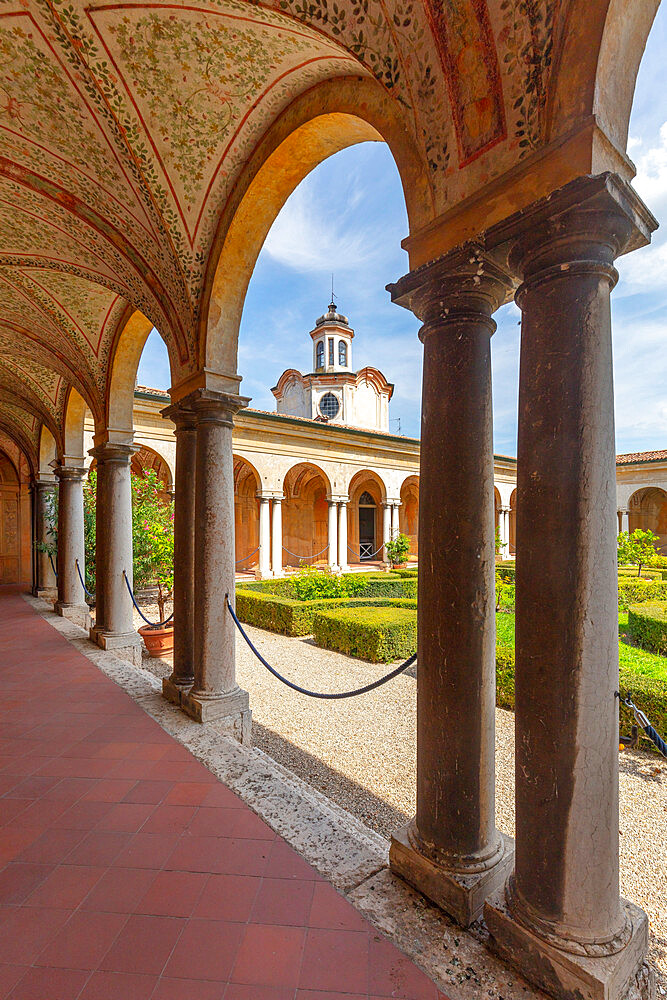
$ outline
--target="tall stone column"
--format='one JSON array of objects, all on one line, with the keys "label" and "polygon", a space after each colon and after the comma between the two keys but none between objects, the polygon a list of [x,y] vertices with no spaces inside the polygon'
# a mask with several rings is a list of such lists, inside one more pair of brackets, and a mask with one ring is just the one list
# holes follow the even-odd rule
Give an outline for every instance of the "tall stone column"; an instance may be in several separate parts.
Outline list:
[{"label": "tall stone column", "polygon": [[[50,526],[47,515],[57,489],[57,482],[53,479],[45,479],[40,476],[33,484],[34,510],[34,534],[35,542],[45,544],[53,543],[54,539],[50,532]],[[57,580],[48,554],[37,549],[35,559],[36,571],[34,594],[39,597],[46,598],[52,597],[57,594]]]},{"label": "tall stone column", "polygon": [[341,572],[347,572],[349,568],[348,563],[347,521],[348,502],[347,498],[344,500],[338,499],[338,565]]},{"label": "tall stone column", "polygon": [[89,611],[77,568],[77,560],[82,575],[85,580],[85,551],[83,497],[83,479],[86,473],[82,466],[56,464],[54,472],[59,484],[58,527],[58,558],[57,562],[58,574],[58,598],[54,606],[56,613],[71,620],[84,628],[88,628],[90,623]]},{"label": "tall stone column", "polygon": [[133,553],[131,485],[131,457],[137,449],[134,445],[107,441],[95,447],[90,453],[97,461],[96,532],[96,623],[90,637],[101,647],[139,666],[142,659],[142,642],[134,627],[132,603],[123,574],[133,586]]},{"label": "tall stone column", "polygon": [[621,516],[620,521],[620,532],[629,532],[629,512],[626,508],[619,511]]},{"label": "tall stone column", "polygon": [[237,685],[235,673],[236,627],[226,606],[226,597],[234,607],[235,591],[235,531],[232,435],[234,414],[248,401],[235,395],[201,389],[194,392],[183,401],[194,412],[196,428],[195,573],[194,685],[182,699],[182,706],[188,715],[200,722],[215,721],[231,732],[242,742],[249,741],[251,721],[248,693]]},{"label": "tall stone column", "polygon": [[424,345],[420,471],[418,621],[417,758],[417,812],[413,822],[393,836],[390,854],[391,867],[465,927],[480,916],[487,895],[502,884],[513,859],[511,844],[494,828],[495,612],[492,418],[490,337],[496,328],[491,315],[507,295],[508,281],[504,273],[474,245],[455,252],[389,286],[393,299],[413,310],[424,322],[419,336]]},{"label": "tall stone column", "polygon": [[272,502],[272,521],[271,525],[272,563],[272,572],[274,577],[281,577],[283,574],[282,509],[282,502],[283,496],[274,496]]},{"label": "tall stone column", "polygon": [[401,504],[400,501],[393,501],[391,512],[391,530],[392,540],[396,540],[400,532],[400,508]]},{"label": "tall stone column", "polygon": [[337,520],[337,502],[332,496],[327,496],[328,506],[328,566],[331,571],[335,571],[338,566],[338,543]]},{"label": "tall stone column", "polygon": [[387,500],[383,502],[383,558],[384,562],[389,563],[391,561],[386,547],[388,542],[392,540],[391,524],[393,507],[391,501]]},{"label": "tall stone column", "polygon": [[194,608],[195,604],[194,579],[194,541],[196,477],[196,427],[193,413],[178,403],[161,410],[162,416],[173,421],[175,425],[176,449],[176,461],[174,495],[174,588],[173,597],[174,619],[174,638],[173,671],[169,678],[163,679],[163,696],[173,704],[180,704],[182,695],[190,689],[194,682]]},{"label": "tall stone column", "polygon": [[518,446],[516,601],[516,862],[506,887],[484,909],[495,948],[531,980],[557,998],[585,997],[594,1000],[621,1000],[648,950],[646,914],[619,897],[618,822],[618,669],[615,454],[610,295],[618,277],[612,261],[621,252],[648,241],[655,222],[628,185],[608,174],[576,181],[521,215],[510,261],[523,280],[516,299],[522,311]]},{"label": "tall stone column", "polygon": [[261,580],[269,578],[271,574],[270,564],[271,556],[270,508],[271,498],[259,492],[256,496],[259,500],[259,543],[258,566],[257,578]]},{"label": "tall stone column", "polygon": [[510,508],[504,506],[500,508],[500,528],[501,550],[501,556],[506,559],[509,554],[509,524]]}]

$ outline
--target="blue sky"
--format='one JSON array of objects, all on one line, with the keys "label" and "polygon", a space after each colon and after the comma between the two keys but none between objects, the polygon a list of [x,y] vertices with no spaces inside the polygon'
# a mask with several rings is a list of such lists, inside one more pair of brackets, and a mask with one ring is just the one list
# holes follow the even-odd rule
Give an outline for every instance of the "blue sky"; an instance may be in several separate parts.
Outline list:
[{"label": "blue sky", "polygon": [[[251,406],[274,411],[276,402],[270,391],[285,367],[309,372],[313,355],[309,331],[328,304],[333,271],[338,306],[354,326],[353,363],[356,369],[369,365],[377,366],[396,387],[390,407],[391,429],[412,436],[419,436],[422,347],[416,335],[420,324],[409,312],[392,304],[384,286],[408,271],[407,256],[399,244],[409,229],[399,177],[387,147],[378,143],[364,143],[338,153],[313,171],[290,197],[272,227],[250,282],[241,327],[238,368],[243,376],[241,393],[252,398]],[[617,261],[621,279],[612,297],[616,395],[617,452],[667,448],[667,108],[664,54],[667,49],[667,4],[658,13],[640,69],[632,115],[628,150],[638,169],[634,185],[663,226],[655,235],[652,245]],[[496,314],[498,329],[492,340],[494,411],[494,450],[500,454],[516,455],[517,398],[520,326],[518,309],[511,303]],[[170,383],[166,349],[155,332],[148,340],[139,368],[139,383],[167,389]]]}]

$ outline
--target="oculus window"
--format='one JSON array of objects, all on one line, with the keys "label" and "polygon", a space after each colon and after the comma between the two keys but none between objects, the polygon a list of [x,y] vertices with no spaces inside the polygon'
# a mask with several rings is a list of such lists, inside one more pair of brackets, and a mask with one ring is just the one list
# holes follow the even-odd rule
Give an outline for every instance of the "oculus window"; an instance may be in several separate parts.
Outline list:
[{"label": "oculus window", "polygon": [[340,406],[338,398],[333,393],[329,392],[320,399],[319,407],[321,414],[328,419],[333,419],[338,414]]}]

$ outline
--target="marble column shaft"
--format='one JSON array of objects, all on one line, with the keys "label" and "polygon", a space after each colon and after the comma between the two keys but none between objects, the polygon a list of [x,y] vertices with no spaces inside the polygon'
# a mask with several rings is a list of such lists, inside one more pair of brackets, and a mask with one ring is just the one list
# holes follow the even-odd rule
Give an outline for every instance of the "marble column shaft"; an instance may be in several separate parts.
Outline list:
[{"label": "marble column shaft", "polygon": [[55,609],[60,612],[69,609],[82,609],[87,612],[84,593],[76,566],[77,560],[82,574],[85,579],[85,555],[83,493],[83,479],[86,471],[81,467],[58,465],[54,470],[59,483],[58,526],[58,598]]},{"label": "marble column shaft", "polygon": [[[54,539],[49,530],[50,526],[47,520],[47,516],[49,505],[49,497],[53,498],[57,490],[57,481],[36,480],[33,485],[33,490],[35,509],[35,542],[46,544],[52,543]],[[37,549],[35,561],[36,566],[35,593],[39,596],[44,593],[57,591],[57,580],[48,553]]]},{"label": "marble column shaft", "polygon": [[511,847],[495,828],[494,747],[495,717],[495,612],[492,415],[490,340],[496,326],[491,316],[508,292],[507,275],[474,247],[449,255],[425,272],[409,275],[390,288],[394,299],[412,309],[424,322],[419,336],[424,345],[420,470],[418,618],[417,758],[417,812],[414,822],[394,836],[390,854],[392,867],[465,927],[480,915],[486,895],[502,883],[511,861]]},{"label": "marble column shaft", "polygon": [[276,577],[282,576],[283,571],[282,526],[282,497],[273,497],[272,504],[271,539],[272,553],[271,561],[273,576]]},{"label": "marble column shaft", "polygon": [[328,565],[331,570],[335,570],[338,565],[338,544],[337,521],[337,505],[336,501],[332,499],[328,499]]},{"label": "marble column shaft", "polygon": [[383,504],[383,519],[382,523],[383,527],[383,560],[389,564],[390,560],[386,547],[387,543],[392,540],[392,533],[391,529],[392,513],[393,508],[391,502],[385,501]]},{"label": "marble column shaft", "polygon": [[271,514],[270,507],[271,501],[269,497],[258,495],[260,508],[259,509],[259,548],[258,559],[259,579],[267,579],[271,574],[270,566],[271,560],[271,533],[270,522]]},{"label": "marble column shaft", "polygon": [[347,531],[348,501],[347,500],[338,502],[338,566],[342,572],[348,571],[348,554]]}]

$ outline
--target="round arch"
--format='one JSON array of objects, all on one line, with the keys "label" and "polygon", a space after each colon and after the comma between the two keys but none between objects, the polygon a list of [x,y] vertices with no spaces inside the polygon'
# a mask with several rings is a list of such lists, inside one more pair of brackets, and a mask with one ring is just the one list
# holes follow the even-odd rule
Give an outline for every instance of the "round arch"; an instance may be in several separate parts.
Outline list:
[{"label": "round arch", "polygon": [[252,569],[259,564],[258,550],[259,542],[259,504],[257,493],[261,486],[260,476],[254,466],[246,459],[235,454],[233,458],[234,481],[235,545],[236,572],[244,572]]},{"label": "round arch", "polygon": [[173,483],[171,470],[165,459],[154,449],[147,445],[142,444],[139,450],[133,454],[131,461],[131,474],[145,476],[149,471],[154,471],[162,487],[160,497],[166,501],[170,500]]},{"label": "round arch", "polygon": [[285,475],[283,483],[284,496],[282,517],[283,535],[283,559],[285,565],[297,566],[303,561],[313,564],[327,562],[328,534],[328,506],[327,497],[331,492],[330,480],[320,467],[303,461],[291,467]]},{"label": "round arch", "polygon": [[52,463],[57,460],[57,448],[55,439],[49,429],[42,424],[39,441],[38,466],[39,475],[49,476],[53,475]]},{"label": "round arch", "polygon": [[375,80],[355,77],[325,81],[296,98],[267,131],[236,185],[222,215],[210,258],[202,300],[203,305],[200,333],[200,362],[202,366],[229,379],[228,388],[233,391],[238,384],[237,365],[238,334],[247,287],[261,248],[272,224],[287,199],[306,175],[327,158],[345,148],[363,141],[385,141],[390,146],[402,183],[411,231],[422,227],[432,220],[434,213],[432,193],[427,168],[396,104]]},{"label": "round arch", "polygon": [[0,584],[27,584],[31,582],[32,566],[31,514],[30,496],[28,491],[26,477],[22,475],[19,452],[18,460],[2,447],[0,441]]},{"label": "round arch", "polygon": [[628,502],[629,520],[629,531],[632,532],[637,529],[650,530],[660,537],[658,547],[663,554],[667,554],[667,492],[660,487],[648,486],[635,491],[630,497]]},{"label": "round arch", "polygon": [[[118,440],[128,439],[133,430],[134,395],[140,359],[149,335],[154,328],[150,320],[139,311],[129,307],[119,324],[111,354],[107,384],[107,397],[105,405],[107,428],[116,435]],[[172,381],[176,370],[169,341],[163,338],[168,351]]]},{"label": "round arch", "polygon": [[348,558],[354,562],[381,558],[381,553],[376,552],[382,546],[383,528],[383,503],[387,498],[386,485],[378,474],[372,470],[362,469],[355,473],[348,486],[349,500],[348,505],[348,544],[350,548]]},{"label": "round arch", "polygon": [[399,512],[399,530],[408,537],[410,541],[409,557],[416,559],[418,555],[418,531],[419,509],[419,476],[413,475],[405,479],[400,489],[401,506]]},{"label": "round arch", "polygon": [[65,408],[64,421],[64,459],[83,466],[85,457],[84,434],[85,417],[87,408],[85,401],[75,388],[71,387],[69,391]]}]

